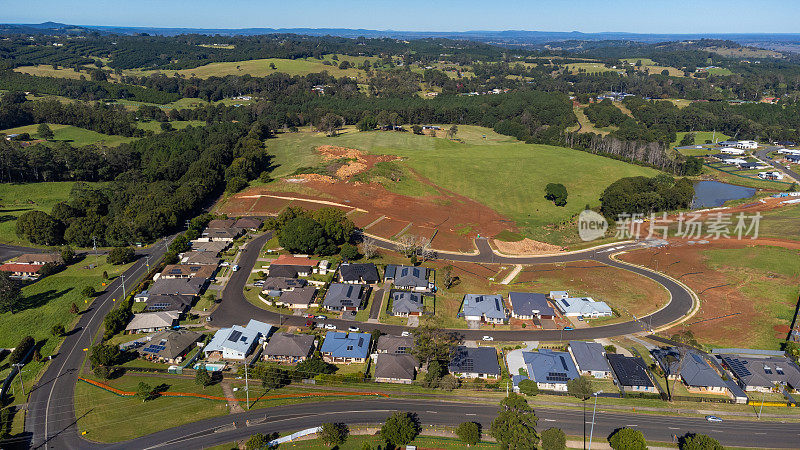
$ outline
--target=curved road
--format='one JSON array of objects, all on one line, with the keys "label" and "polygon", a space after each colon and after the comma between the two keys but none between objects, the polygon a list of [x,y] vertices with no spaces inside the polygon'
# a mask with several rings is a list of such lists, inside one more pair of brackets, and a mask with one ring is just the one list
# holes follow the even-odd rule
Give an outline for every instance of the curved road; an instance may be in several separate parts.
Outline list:
[{"label": "curved road", "polygon": [[[642,318],[640,322],[627,322],[602,326],[569,330],[498,331],[494,330],[450,330],[469,340],[479,340],[488,334],[498,340],[518,341],[523,340],[560,340],[605,338],[646,331],[648,327],[657,328],[680,319],[690,312],[693,306],[693,296],[686,288],[660,273],[611,259],[612,253],[628,249],[641,248],[640,244],[633,243],[550,256],[526,257],[512,257],[495,255],[487,240],[478,238],[476,242],[478,253],[471,255],[440,253],[437,259],[475,263],[538,264],[590,260],[629,271],[651,279],[666,288],[672,300],[660,310]],[[244,297],[243,289],[264,244],[272,235],[268,233],[249,241],[239,258],[240,271],[233,273],[222,295],[222,302],[212,315],[214,326],[229,326],[242,323],[251,318],[275,324],[303,326],[308,320],[299,316],[283,315],[262,309],[252,304]],[[380,329],[386,333],[397,334],[410,329],[404,326],[358,322],[340,319],[326,319],[324,323],[334,323],[340,330],[355,325],[365,330]],[[393,249],[391,244],[378,241],[383,248]]]}]

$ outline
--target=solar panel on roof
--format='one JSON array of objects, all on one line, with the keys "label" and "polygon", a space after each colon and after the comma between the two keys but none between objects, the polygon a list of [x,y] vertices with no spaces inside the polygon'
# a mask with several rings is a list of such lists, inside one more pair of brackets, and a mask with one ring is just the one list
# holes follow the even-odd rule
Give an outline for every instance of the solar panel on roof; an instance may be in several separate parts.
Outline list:
[{"label": "solar panel on roof", "polygon": [[240,331],[236,330],[234,330],[228,338],[229,341],[234,342],[238,341],[242,334]]}]

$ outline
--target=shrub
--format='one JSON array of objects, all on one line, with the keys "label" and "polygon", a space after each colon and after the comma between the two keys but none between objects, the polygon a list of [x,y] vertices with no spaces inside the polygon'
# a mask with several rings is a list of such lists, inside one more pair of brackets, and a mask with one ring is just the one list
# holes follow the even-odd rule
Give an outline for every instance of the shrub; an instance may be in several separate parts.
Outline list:
[{"label": "shrub", "polygon": [[541,433],[541,444],[542,450],[562,450],[566,449],[566,435],[560,428],[550,428]]},{"label": "shrub", "polygon": [[459,425],[455,432],[458,437],[465,443],[469,446],[475,445],[480,442],[481,438],[481,429],[480,424],[473,422],[464,422]]},{"label": "shrub", "polygon": [[16,364],[22,362],[22,359],[26,356],[30,349],[34,347],[36,343],[33,337],[29,336],[25,336],[19,343],[11,353],[9,357],[9,362],[12,364]]},{"label": "shrub", "polygon": [[641,431],[628,428],[620,428],[613,433],[609,438],[609,445],[615,450],[647,450],[647,445],[643,434]]},{"label": "shrub", "polygon": [[539,390],[537,384],[533,381],[529,379],[520,381],[518,386],[521,393],[530,396],[534,396],[538,394]]},{"label": "shrub", "polygon": [[[109,264],[118,265],[126,264],[133,261],[135,258],[135,253],[133,249],[129,247],[114,247],[109,253],[107,257],[107,261]],[[108,279],[106,271],[104,272],[104,278]]]}]

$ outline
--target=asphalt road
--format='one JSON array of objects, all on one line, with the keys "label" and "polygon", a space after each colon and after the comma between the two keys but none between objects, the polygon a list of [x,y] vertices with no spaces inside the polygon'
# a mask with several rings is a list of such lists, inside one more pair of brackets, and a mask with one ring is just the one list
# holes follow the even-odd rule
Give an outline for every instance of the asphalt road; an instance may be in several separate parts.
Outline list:
[{"label": "asphalt road", "polygon": [[[166,430],[110,446],[102,446],[85,442],[83,448],[136,449],[162,448],[167,449],[202,448],[244,439],[255,433],[289,432],[314,427],[326,422],[335,422],[353,424],[381,424],[393,411],[408,411],[416,414],[423,425],[457,425],[468,420],[482,423],[485,433],[498,412],[498,405],[447,402],[435,400],[383,399],[382,398],[296,404],[256,410],[209,419]],[[722,444],[749,447],[796,448],[800,434],[800,429],[796,423],[737,421],[730,420],[720,423],[710,423],[702,418],[659,416],[631,413],[605,412],[601,410],[597,411],[593,437],[601,443],[616,429],[625,426],[639,429],[651,440],[671,442],[673,435],[682,436],[688,432],[707,434],[719,440]],[[551,427],[559,427],[569,435],[582,436],[585,428],[587,439],[591,428],[592,404],[587,401],[586,416],[582,410],[535,408],[535,413],[539,419],[537,428],[540,432]]]},{"label": "asphalt road", "polygon": [[[657,312],[642,318],[640,322],[627,322],[610,325],[570,330],[529,330],[525,331],[469,330],[451,330],[468,340],[479,340],[488,335],[497,340],[515,341],[530,340],[560,340],[605,338],[645,331],[670,323],[681,318],[691,310],[693,303],[691,294],[679,284],[656,272],[613,260],[608,256],[615,252],[639,247],[639,244],[626,244],[553,256],[531,257],[506,257],[494,255],[486,239],[477,239],[476,243],[480,252],[475,255],[439,254],[438,258],[444,260],[483,263],[537,264],[586,260],[591,260],[633,272],[651,279],[665,287],[671,295],[671,302]],[[243,289],[263,245],[272,235],[265,234],[250,241],[239,258],[240,271],[234,273],[223,291],[221,304],[212,315],[214,326],[228,326],[245,323],[251,318],[274,324],[304,326],[308,320],[299,316],[283,315],[262,309],[248,302],[243,293]],[[397,334],[410,329],[404,326],[369,323],[338,319],[327,319],[322,322],[335,324],[340,331],[354,324],[367,331],[377,328],[388,334]],[[380,246],[391,247],[390,243],[378,242]]]},{"label": "asphalt road", "polygon": [[800,176],[795,172],[791,170],[786,168],[786,166],[779,163],[774,160],[766,155],[770,152],[775,151],[783,147],[768,147],[768,148],[761,150],[755,152],[755,156],[759,159],[771,165],[780,171],[787,174],[791,177],[800,182]]},{"label": "asphalt road", "polygon": [[[71,403],[80,368],[86,355],[84,349],[91,346],[105,316],[116,304],[113,299],[122,299],[122,280],[118,276],[81,316],[76,326],[65,339],[57,353],[40,380],[32,390],[29,399],[29,408],[25,422],[25,433],[31,439],[32,448],[56,448],[60,449],[81,448],[86,447],[86,442],[78,437],[75,422],[74,410],[70,409],[65,413],[62,405],[66,401]],[[141,257],[123,274],[127,286],[131,286],[147,273],[145,257]],[[141,254],[149,254],[154,262],[165,253],[168,240],[164,239]]]},{"label": "asphalt road", "polygon": [[46,250],[40,249],[23,247],[19,246],[0,244],[0,262],[8,260],[18,256],[24,253],[41,253]]}]

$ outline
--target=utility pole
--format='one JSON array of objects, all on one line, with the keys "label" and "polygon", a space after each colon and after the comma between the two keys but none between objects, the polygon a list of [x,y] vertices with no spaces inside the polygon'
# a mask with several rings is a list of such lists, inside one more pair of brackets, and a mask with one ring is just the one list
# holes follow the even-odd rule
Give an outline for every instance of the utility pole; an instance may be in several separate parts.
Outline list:
[{"label": "utility pole", "polygon": [[590,433],[588,450],[591,450],[592,438],[593,434],[593,430],[595,422],[596,406],[597,402],[597,398],[600,393],[602,393],[602,390],[601,390],[594,393],[593,394],[595,398],[593,411],[591,428],[590,429]]},{"label": "utility pole", "polygon": [[122,275],[120,275],[122,286],[123,295],[122,300],[124,301],[126,296],[125,287],[125,278],[124,274]]},{"label": "utility pole", "polygon": [[23,396],[25,395],[24,384],[22,378],[22,367],[25,365],[21,363],[17,363],[13,365],[18,369],[18,375],[20,382]]},{"label": "utility pole", "polygon": [[766,392],[762,392],[762,401],[759,410],[759,414],[758,412],[757,418],[760,419],[761,414],[762,414],[765,397]]},{"label": "utility pole", "polygon": [[249,390],[248,369],[248,364],[246,360],[245,361],[245,377],[246,385],[245,389],[246,393],[246,402],[247,408],[249,411]]},{"label": "utility pole", "polygon": [[508,399],[509,395],[509,383],[507,380],[506,392],[506,396]]},{"label": "utility pole", "polygon": [[146,260],[146,267],[149,272],[150,265],[149,264],[150,255],[148,254],[145,256]]},{"label": "utility pole", "polygon": [[97,266],[98,260],[97,262],[98,257],[97,250],[96,237],[94,236],[92,236],[93,244],[93,250],[95,254],[95,263]]}]

